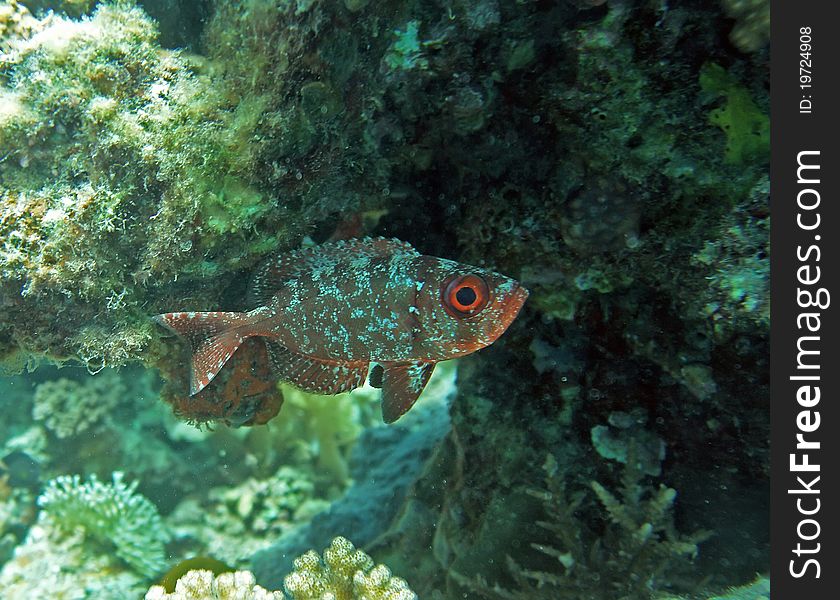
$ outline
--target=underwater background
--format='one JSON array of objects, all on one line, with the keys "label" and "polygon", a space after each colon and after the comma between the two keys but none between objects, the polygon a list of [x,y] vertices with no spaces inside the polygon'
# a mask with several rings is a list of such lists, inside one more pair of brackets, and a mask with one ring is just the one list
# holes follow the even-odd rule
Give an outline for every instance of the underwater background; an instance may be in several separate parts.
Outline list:
[{"label": "underwater background", "polygon": [[[65,0],[0,0],[0,599],[253,598],[404,600],[482,599],[591,600],[769,598],[769,428],[768,383],[769,281],[769,0]],[[332,240],[368,236],[397,237],[426,254],[489,268],[519,280],[531,293],[522,311],[499,341],[478,353],[439,365],[416,406],[392,426],[381,423],[379,391],[369,385],[338,397],[310,394],[270,378],[258,343],[248,346],[203,399],[188,397],[189,350],[151,319],[169,311],[246,310],[248,284],[261,261],[279,253]]]}]

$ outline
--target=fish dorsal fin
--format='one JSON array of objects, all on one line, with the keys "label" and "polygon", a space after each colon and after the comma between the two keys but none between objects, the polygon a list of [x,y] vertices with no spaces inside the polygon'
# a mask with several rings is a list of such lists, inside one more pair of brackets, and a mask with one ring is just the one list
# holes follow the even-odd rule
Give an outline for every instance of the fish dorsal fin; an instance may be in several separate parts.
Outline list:
[{"label": "fish dorsal fin", "polygon": [[420,255],[410,244],[399,240],[378,237],[372,238],[340,240],[279,254],[267,260],[257,268],[249,289],[248,300],[252,307],[269,305],[272,297],[285,282],[303,273],[311,272],[325,261],[334,261],[349,254],[359,257],[367,257],[371,258],[389,256],[399,253],[414,255]]},{"label": "fish dorsal fin", "polygon": [[364,383],[369,365],[367,361],[344,362],[319,360],[290,350],[276,342],[266,339],[266,346],[271,364],[275,374],[279,379],[286,381],[307,392],[328,395],[336,394],[352,390]]},{"label": "fish dorsal fin", "polygon": [[434,369],[435,363],[392,363],[383,365],[384,371],[382,390],[382,413],[384,422],[391,423],[398,419],[413,406],[427,384]]}]

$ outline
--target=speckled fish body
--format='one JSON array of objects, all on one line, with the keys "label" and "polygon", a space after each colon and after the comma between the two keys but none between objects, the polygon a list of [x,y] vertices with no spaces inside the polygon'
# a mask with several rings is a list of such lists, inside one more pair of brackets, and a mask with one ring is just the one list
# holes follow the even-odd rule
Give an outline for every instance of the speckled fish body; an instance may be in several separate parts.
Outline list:
[{"label": "speckled fish body", "polygon": [[528,292],[512,279],[485,269],[420,254],[407,243],[379,238],[375,239],[341,241],[283,254],[265,263],[256,273],[248,297],[256,308],[246,313],[167,313],[155,319],[186,338],[193,345],[192,395],[202,390],[246,338],[257,336],[264,340],[277,377],[315,393],[338,393],[363,385],[372,362],[383,367],[383,416],[389,423],[403,414],[417,399],[437,362],[468,354],[493,343],[517,316]]}]

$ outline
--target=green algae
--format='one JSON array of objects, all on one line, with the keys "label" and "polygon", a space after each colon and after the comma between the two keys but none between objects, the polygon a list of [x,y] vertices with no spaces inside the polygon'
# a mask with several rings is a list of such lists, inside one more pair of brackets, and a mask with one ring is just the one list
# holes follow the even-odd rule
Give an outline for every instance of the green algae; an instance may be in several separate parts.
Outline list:
[{"label": "green algae", "polygon": [[407,71],[415,69],[427,69],[429,64],[422,51],[423,46],[418,37],[420,22],[416,20],[410,20],[403,29],[398,29],[394,31],[395,40],[390,50],[385,57],[385,62],[391,69]]},{"label": "green algae", "polygon": [[191,570],[204,570],[209,571],[215,575],[234,571],[234,569],[228,566],[223,562],[211,557],[203,556],[196,556],[181,561],[168,570],[160,580],[160,585],[169,593],[174,592],[178,579]]},{"label": "green algae", "polygon": [[768,158],[770,146],[769,118],[758,106],[747,89],[741,85],[718,64],[708,63],[701,69],[699,80],[701,88],[704,92],[723,97],[725,101],[724,105],[711,111],[709,115],[709,121],[723,130],[727,138],[725,154],[726,161],[732,164],[739,164],[753,160],[764,160]]}]

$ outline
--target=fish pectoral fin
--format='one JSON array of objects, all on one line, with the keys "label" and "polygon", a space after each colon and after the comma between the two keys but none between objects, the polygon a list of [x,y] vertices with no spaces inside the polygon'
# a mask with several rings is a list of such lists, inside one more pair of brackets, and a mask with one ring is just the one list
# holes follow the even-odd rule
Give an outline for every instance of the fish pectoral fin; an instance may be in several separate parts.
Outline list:
[{"label": "fish pectoral fin", "polygon": [[435,363],[397,363],[383,364],[384,372],[382,387],[382,413],[384,422],[392,423],[398,419],[413,406],[427,384],[434,369]]},{"label": "fish pectoral fin", "polygon": [[156,315],[153,320],[172,331],[188,342],[192,351],[190,387],[190,396],[195,395],[207,386],[248,336],[239,329],[249,324],[248,315],[244,313],[224,312],[178,312]]},{"label": "fish pectoral fin", "polygon": [[266,346],[273,371],[279,379],[286,381],[303,390],[312,393],[331,395],[349,391],[364,384],[369,365],[368,361],[344,362],[322,360],[293,351],[277,342],[266,339]]}]

